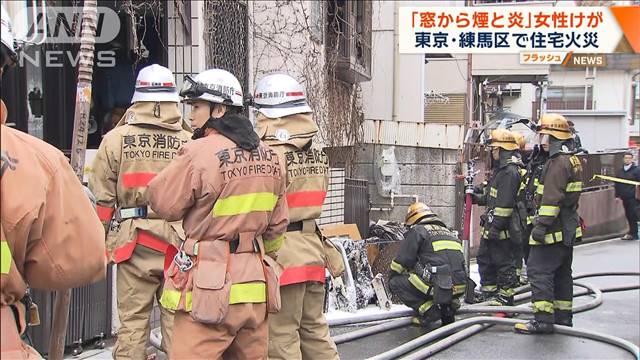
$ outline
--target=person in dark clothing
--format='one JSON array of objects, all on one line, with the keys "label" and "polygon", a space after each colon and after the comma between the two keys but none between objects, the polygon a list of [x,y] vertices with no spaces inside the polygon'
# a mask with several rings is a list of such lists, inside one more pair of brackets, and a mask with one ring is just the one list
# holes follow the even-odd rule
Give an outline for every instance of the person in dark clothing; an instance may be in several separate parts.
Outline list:
[{"label": "person in dark clothing", "polygon": [[460,306],[459,297],[465,293],[466,285],[466,270],[461,241],[445,225],[429,207],[423,203],[418,202],[411,205],[408,210],[405,221],[406,225],[411,226],[403,241],[396,257],[391,263],[391,271],[389,281],[389,288],[402,302],[416,311],[418,316],[413,321],[423,326],[429,326],[437,320],[441,320],[444,326],[455,321],[454,313]]},{"label": "person in dark clothing", "polygon": [[519,323],[514,326],[516,332],[527,334],[545,334],[554,332],[554,324],[572,327],[573,283],[572,272],[573,246],[582,239],[582,233],[578,211],[578,205],[582,189],[582,162],[566,144],[572,138],[566,118],[558,114],[544,114],[538,132],[541,136],[540,143],[549,156],[542,170],[534,202],[538,206],[529,242],[531,246],[528,261],[528,273],[532,291],[532,304],[534,312],[534,319],[526,323]]},{"label": "person in dark clothing", "polygon": [[473,189],[472,202],[481,206],[485,206],[485,212],[481,217],[480,225],[482,228],[480,246],[477,255],[477,259],[481,281],[482,301],[490,301],[490,305],[513,305],[513,298],[518,281],[516,274],[512,248],[512,236],[521,237],[521,229],[514,233],[512,218],[520,186],[519,159],[515,154],[519,146],[515,135],[510,131],[503,129],[492,130],[489,146],[492,150],[492,172],[486,187]]},{"label": "person in dark clothing", "polygon": [[526,178],[523,180],[525,184],[524,194],[525,200],[525,205],[527,213],[526,221],[527,225],[523,231],[524,247],[524,259],[527,263],[530,250],[529,244],[528,243],[533,226],[534,217],[537,210],[537,206],[535,202],[535,197],[542,174],[543,167],[549,156],[548,152],[541,145],[535,145],[533,150],[526,162]]},{"label": "person in dark clothing", "polygon": [[[637,211],[638,201],[636,198],[636,185],[615,182],[615,196],[622,200],[626,216],[629,226],[629,233],[622,238],[624,240],[638,240],[638,216]],[[624,156],[624,165],[617,174],[617,177],[622,179],[634,181],[640,181],[640,168],[637,167],[633,161],[633,153],[627,152]]]}]

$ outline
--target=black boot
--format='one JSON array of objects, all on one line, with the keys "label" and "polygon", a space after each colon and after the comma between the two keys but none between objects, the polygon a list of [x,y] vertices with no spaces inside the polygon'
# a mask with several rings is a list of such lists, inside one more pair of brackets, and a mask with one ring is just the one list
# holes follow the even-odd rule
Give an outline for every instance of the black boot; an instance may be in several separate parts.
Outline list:
[{"label": "black boot", "polygon": [[519,323],[514,326],[514,330],[518,333],[527,334],[550,334],[554,332],[553,324],[547,322],[543,322],[536,320],[531,320],[525,323]]},{"label": "black boot", "polygon": [[489,300],[491,301],[489,305],[492,306],[514,306],[514,297],[512,296],[508,296],[504,294],[500,293],[496,294],[493,298]]},{"label": "black boot", "polygon": [[555,319],[554,323],[558,325],[573,327],[572,316],[572,312],[568,311],[556,310],[555,313]]},{"label": "black boot", "polygon": [[448,305],[442,305],[440,306],[441,318],[442,326],[444,326],[452,323],[455,322],[455,311],[452,306]]},{"label": "black boot", "polygon": [[497,294],[497,291],[483,291],[478,294],[476,294],[476,303],[486,302],[487,301],[491,301],[495,299]]},{"label": "black boot", "polygon": [[418,317],[418,321],[420,326],[429,328],[429,327],[433,326],[433,323],[441,319],[441,313],[439,308],[437,304],[433,304],[428,310]]}]

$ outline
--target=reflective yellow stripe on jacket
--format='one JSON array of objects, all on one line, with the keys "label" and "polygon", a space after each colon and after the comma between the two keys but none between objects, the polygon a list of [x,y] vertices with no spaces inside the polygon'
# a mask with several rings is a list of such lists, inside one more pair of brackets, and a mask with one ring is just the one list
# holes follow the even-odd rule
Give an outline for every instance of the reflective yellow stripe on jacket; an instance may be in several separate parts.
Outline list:
[{"label": "reflective yellow stripe on jacket", "polygon": [[[502,240],[509,238],[509,232],[506,230],[502,230],[504,231],[500,231],[500,234],[499,239]],[[482,235],[484,238],[488,238],[489,234],[489,231],[487,230],[483,230]]]},{"label": "reflective yellow stripe on jacket", "polygon": [[[262,303],[266,302],[266,284],[263,282],[254,282],[248,283],[233,284],[230,289],[229,304],[250,303]],[[179,306],[182,294],[182,292],[177,290],[169,290],[167,289],[163,291],[160,301],[161,305],[166,308],[172,310],[177,310]],[[185,311],[191,311],[192,307],[192,292],[185,292]]]},{"label": "reflective yellow stripe on jacket", "polygon": [[409,282],[418,290],[424,294],[427,294],[429,290],[430,286],[427,284],[419,277],[415,274],[414,275],[413,273],[409,275]]},{"label": "reflective yellow stripe on jacket", "polygon": [[251,282],[253,283],[248,283],[232,284],[230,291],[229,304],[248,303],[262,303],[266,302],[266,284],[263,282]]},{"label": "reflective yellow stripe on jacket", "polygon": [[[545,235],[545,239],[544,243],[533,240],[533,238],[530,238],[529,243],[529,245],[534,245],[551,244],[558,243],[563,241],[563,238],[562,231],[558,231],[558,232],[547,234]],[[582,237],[582,229],[580,226],[576,228],[576,238]]]},{"label": "reflective yellow stripe on jacket", "polygon": [[402,274],[406,272],[406,269],[400,264],[394,260],[394,261],[391,262],[390,266],[391,270],[399,274]]},{"label": "reflective yellow stripe on jacket", "polygon": [[434,251],[451,250],[463,251],[462,250],[462,245],[459,243],[453,240],[436,240],[438,241],[433,241],[432,245]]},{"label": "reflective yellow stripe on jacket", "polygon": [[[181,299],[181,291],[164,289],[160,300],[160,304],[165,308],[171,310],[177,310]],[[190,311],[192,307],[192,292],[185,292],[185,305],[186,311]]]},{"label": "reflective yellow stripe on jacket", "polygon": [[558,206],[554,206],[544,205],[539,208],[538,214],[541,216],[549,216],[554,217],[558,215],[560,211],[560,207]]},{"label": "reflective yellow stripe on jacket", "polygon": [[265,249],[265,253],[269,253],[274,252],[280,249],[282,246],[284,242],[285,238],[285,234],[283,234],[272,240],[265,239],[263,236],[263,240]]},{"label": "reflective yellow stripe on jacket", "polygon": [[[566,192],[580,192],[582,191],[582,187],[583,185],[581,181],[576,181],[578,182],[574,182],[568,183],[565,189]],[[540,195],[542,195],[544,191],[544,185],[542,184],[538,184],[536,188],[536,193]]]},{"label": "reflective yellow stripe on jacket", "polygon": [[7,274],[9,273],[12,261],[12,254],[7,241],[1,241],[0,244],[0,273],[3,274]]},{"label": "reflective yellow stripe on jacket", "polygon": [[261,211],[272,211],[277,203],[278,198],[275,194],[267,192],[262,192],[258,193],[251,193],[239,195],[231,195],[226,198],[217,200],[212,211],[212,215],[216,217],[225,216],[231,216],[244,214]]},{"label": "reflective yellow stripe on jacket", "polygon": [[513,208],[507,208],[497,207],[495,208],[494,209],[494,215],[496,216],[507,217],[511,216],[513,212]]},{"label": "reflective yellow stripe on jacket", "polygon": [[580,181],[576,181],[578,182],[572,182],[567,184],[566,188],[566,192],[581,192],[582,190],[582,182]]}]

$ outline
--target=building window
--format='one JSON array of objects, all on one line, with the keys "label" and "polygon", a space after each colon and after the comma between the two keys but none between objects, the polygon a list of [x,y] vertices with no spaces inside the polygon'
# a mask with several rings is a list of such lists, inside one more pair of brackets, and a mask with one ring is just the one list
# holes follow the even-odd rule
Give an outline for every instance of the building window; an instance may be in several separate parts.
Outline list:
[{"label": "building window", "polygon": [[336,68],[337,78],[348,83],[357,83],[371,80],[371,51],[372,1],[330,0],[328,4],[327,15],[328,19],[327,42],[327,51],[336,51],[329,54],[331,59],[332,55],[337,55]]},{"label": "building window", "polygon": [[584,87],[583,85],[578,87],[549,87],[547,90],[547,110],[593,110],[593,87],[591,86]]}]

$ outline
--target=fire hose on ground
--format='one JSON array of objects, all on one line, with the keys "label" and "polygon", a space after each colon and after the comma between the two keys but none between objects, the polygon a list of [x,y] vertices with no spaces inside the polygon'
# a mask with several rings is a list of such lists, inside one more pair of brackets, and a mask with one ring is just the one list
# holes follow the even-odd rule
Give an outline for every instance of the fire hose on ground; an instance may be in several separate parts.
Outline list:
[{"label": "fire hose on ground", "polygon": [[[472,317],[446,326],[456,325],[450,329],[446,329],[446,333],[449,334],[470,325],[474,326],[481,325],[481,327],[469,330],[462,335],[454,338],[448,337],[435,344],[420,350],[402,359],[424,359],[431,355],[473,335],[486,328],[482,325],[490,324],[507,325],[512,326],[518,323],[524,322],[524,320],[499,318],[493,317]],[[560,334],[590,339],[610,344],[621,348],[631,353],[636,359],[640,358],[640,350],[636,345],[626,340],[613,336],[589,330],[579,329],[558,325],[554,325],[555,332]],[[420,340],[419,344],[411,350],[424,345],[441,337],[445,332],[438,334],[434,333],[445,328],[441,328],[435,331],[415,340]],[[393,355],[389,352],[370,358],[375,360],[388,359],[394,359],[408,352],[404,352],[398,355]],[[431,334],[435,335],[427,338]]]},{"label": "fire hose on ground", "polygon": [[[492,324],[515,324],[521,320],[487,317],[471,317],[440,328],[388,352],[378,355],[372,359],[392,359],[403,355],[417,348],[442,337],[446,338],[419,351],[419,360],[440,351],[487,328]],[[328,323],[331,327],[373,322],[383,320],[391,320],[384,323],[353,331],[332,337],[335,343],[340,344],[410,325],[415,314],[413,310],[402,309],[385,313],[362,315],[350,318],[336,319]],[[586,289],[574,293],[574,297],[591,294],[595,294],[595,298],[590,302],[574,307],[573,312],[577,313],[592,309],[602,304],[602,293],[640,289],[640,285],[630,285],[606,287],[599,289],[587,284],[578,283],[574,282],[574,286],[582,287]],[[638,359],[638,347],[627,341],[613,336],[555,325],[556,332],[567,335],[583,337],[608,343],[622,348],[633,353]],[[521,306],[486,306],[489,302],[485,302],[461,307],[456,313],[463,314],[509,313],[528,314],[534,313],[530,308]],[[573,280],[591,277],[616,276],[640,276],[639,272],[598,272],[600,273],[580,274],[575,276]],[[516,289],[517,294],[515,301],[520,302],[530,298],[530,286],[526,285]],[[150,342],[155,347],[161,350],[161,338],[160,331],[151,331]],[[476,322],[471,322],[475,319],[481,319]]]},{"label": "fire hose on ground", "polygon": [[[390,321],[382,324],[376,325],[339,335],[333,337],[334,343],[339,344],[355,340],[368,336],[398,328],[412,324],[412,317],[403,317],[403,318]],[[533,314],[533,310],[527,307],[519,306],[479,306],[473,305],[460,308],[456,313],[461,314],[503,313]],[[602,302],[602,294],[600,290],[585,284],[574,283],[575,286],[583,287],[591,291],[582,292],[584,294],[593,292],[596,294],[596,298],[590,302],[574,308],[573,312],[582,312],[599,306]],[[415,315],[412,310],[412,315]]]},{"label": "fire hose on ground", "polygon": [[[388,312],[371,314],[357,315],[348,318],[330,319],[328,323],[330,327],[344,326],[386,320],[392,320],[405,317],[410,317],[416,314],[412,309],[397,309]],[[638,276],[640,273],[632,272],[598,272],[600,273],[582,274],[574,276],[574,280],[589,277],[616,276]],[[522,301],[530,297],[530,285],[525,285],[515,289],[516,292],[515,301],[518,302]],[[635,287],[622,287],[608,288],[610,287],[601,289],[602,292],[622,291],[635,289]],[[489,301],[469,305],[469,307],[477,307],[489,304]],[[579,294],[586,294],[585,291]]]},{"label": "fire hose on ground", "polygon": [[[443,337],[447,337],[411,355],[409,359],[422,359],[444,349],[489,327],[493,324],[506,324],[511,325],[523,321],[514,319],[503,319],[491,317],[480,317],[476,316],[450,324],[404,344],[399,347],[374,357],[371,359],[391,359],[396,358]],[[640,359],[640,351],[636,345],[617,337],[590,331],[555,325],[554,327],[557,333],[605,342],[631,352],[636,358]],[[342,343],[409,325],[412,321],[410,317],[405,317],[381,324],[339,335],[333,338],[337,345]],[[602,304],[602,292],[624,291],[640,289],[640,285],[617,286],[598,289],[591,285],[579,283],[573,285],[586,289],[574,293],[574,297],[591,294],[595,294],[595,298],[590,302],[574,307],[573,312],[577,313],[592,309]],[[457,311],[461,314],[506,313],[530,314],[534,312],[530,308],[521,306],[485,306],[481,303],[463,307]],[[599,273],[575,275],[574,279],[608,276],[640,276],[639,272],[603,272]],[[530,297],[532,293],[524,293],[516,296],[516,301],[523,301]],[[355,320],[361,323],[365,318],[380,320],[380,317],[368,316],[362,316]],[[394,315],[406,316],[408,315],[408,311],[397,311]],[[528,286],[519,288],[520,292],[528,290]]]}]

